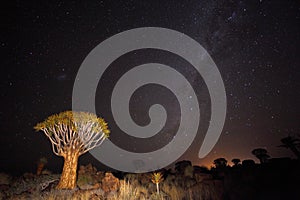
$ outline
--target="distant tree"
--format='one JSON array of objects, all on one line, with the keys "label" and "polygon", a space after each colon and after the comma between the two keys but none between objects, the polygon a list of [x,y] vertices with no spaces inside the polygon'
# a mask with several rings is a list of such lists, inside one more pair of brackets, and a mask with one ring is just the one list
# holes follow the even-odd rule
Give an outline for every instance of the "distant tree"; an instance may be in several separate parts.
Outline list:
[{"label": "distant tree", "polygon": [[279,146],[280,147],[284,147],[289,149],[296,155],[299,160],[300,158],[300,152],[298,148],[299,148],[300,144],[300,140],[296,138],[289,136],[284,138],[283,139],[282,137],[281,142],[284,144]]},{"label": "distant tree", "polygon": [[190,165],[186,167],[184,171],[184,177],[188,177],[193,178],[194,174],[194,170],[193,166]]},{"label": "distant tree", "polygon": [[268,154],[267,150],[262,148],[256,148],[258,149],[254,149],[252,152],[252,154],[256,156],[260,161],[260,163],[266,163],[270,157]]},{"label": "distant tree", "polygon": [[44,167],[47,163],[48,161],[46,157],[42,157],[38,160],[37,165],[37,169],[36,173],[37,175],[41,175],[42,171],[43,171]]},{"label": "distant tree", "polygon": [[43,122],[37,124],[34,128],[37,131],[43,131],[48,138],[52,144],[52,149],[55,155],[64,157],[64,164],[63,169],[60,180],[57,186],[58,189],[72,189],[76,187],[77,169],[78,161],[78,157],[83,154],[87,152],[97,146],[101,145],[104,140],[109,137],[110,130],[109,132],[107,125],[103,118],[99,118],[94,114],[83,112],[77,112],[68,111],[50,116]]},{"label": "distant tree", "polygon": [[255,164],[254,160],[251,159],[247,159],[242,161],[242,166],[247,167],[254,166]]},{"label": "distant tree", "polygon": [[218,158],[214,160],[214,164],[216,168],[220,168],[228,166],[227,165],[227,160],[224,158]]},{"label": "distant tree", "polygon": [[192,165],[191,161],[185,160],[181,160],[183,161],[176,162],[175,165],[175,171],[176,169],[177,173],[184,174],[185,169],[190,166],[192,166]]},{"label": "distant tree", "polygon": [[196,166],[193,166],[195,174],[196,173],[209,173],[209,171],[208,167],[204,166],[200,166],[194,165]]},{"label": "distant tree", "polygon": [[233,162],[234,166],[238,166],[240,164],[241,160],[237,158],[233,158],[235,159],[232,159],[232,164]]}]

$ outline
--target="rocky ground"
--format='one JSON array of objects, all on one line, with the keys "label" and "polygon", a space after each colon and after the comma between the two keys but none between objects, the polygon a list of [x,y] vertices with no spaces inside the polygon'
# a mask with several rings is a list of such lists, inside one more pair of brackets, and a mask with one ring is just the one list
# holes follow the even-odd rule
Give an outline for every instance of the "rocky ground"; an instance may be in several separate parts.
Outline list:
[{"label": "rocky ground", "polygon": [[124,199],[128,200],[159,199],[171,200],[182,199],[206,199],[217,200],[221,199],[222,193],[222,181],[212,179],[211,174],[189,172],[189,170],[178,172],[164,171],[164,180],[159,184],[160,188],[160,193],[158,196],[156,189],[156,185],[151,182],[150,173],[140,174],[126,174],[97,171],[97,169],[91,165],[86,166],[80,166],[78,172],[77,188],[73,190],[57,190],[55,187],[59,180],[60,175],[44,170],[39,176],[31,173],[26,173],[19,177],[12,177],[4,173],[0,173],[0,199],[42,199],[53,200],[57,199],[74,200],[100,199],[115,200]]},{"label": "rocky ground", "polygon": [[152,173],[145,173],[139,174],[108,172],[99,171],[90,164],[78,167],[77,187],[73,190],[57,190],[55,186],[59,183],[60,174],[53,174],[46,170],[42,170],[41,173],[26,173],[18,177],[13,177],[4,173],[0,173],[0,199],[11,200],[17,199],[68,200],[94,200],[98,199],[109,200],[203,200],[251,200],[255,199],[260,200],[268,199],[277,200],[287,199],[292,200],[299,200],[300,195],[298,183],[300,179],[300,174],[299,170],[300,164],[300,160],[282,159],[274,159],[264,164],[256,164],[253,162],[247,162],[234,166],[219,166],[209,170],[204,167],[194,166],[188,161],[181,161],[175,164],[175,169],[163,170],[159,171],[163,174],[163,179],[159,184],[160,193],[158,195],[156,186],[151,180]]}]

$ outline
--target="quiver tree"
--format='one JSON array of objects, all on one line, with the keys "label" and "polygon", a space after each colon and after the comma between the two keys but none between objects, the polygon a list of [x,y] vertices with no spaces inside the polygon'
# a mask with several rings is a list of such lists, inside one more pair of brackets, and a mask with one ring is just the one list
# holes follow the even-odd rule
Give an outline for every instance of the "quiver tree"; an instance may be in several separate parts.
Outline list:
[{"label": "quiver tree", "polygon": [[220,168],[225,168],[227,165],[227,160],[224,158],[218,158],[214,160],[214,163],[215,167],[219,169]]},{"label": "quiver tree", "polygon": [[267,150],[262,148],[259,148],[252,150],[252,154],[256,156],[260,161],[261,164],[264,163],[268,162],[268,158],[270,158],[270,156],[268,154]]},{"label": "quiver tree", "polygon": [[279,146],[279,147],[283,147],[288,148],[296,155],[299,160],[300,158],[300,152],[298,148],[300,145],[300,140],[291,136],[287,136],[289,137],[282,138],[281,141],[284,144]]},{"label": "quiver tree", "polygon": [[235,167],[239,165],[241,161],[240,159],[236,158],[235,158],[231,160]]},{"label": "quiver tree", "polygon": [[66,111],[58,114],[55,114],[49,117],[44,121],[38,124],[33,128],[37,131],[43,131],[48,138],[52,144],[52,149],[55,155],[64,157],[64,164],[63,169],[60,180],[57,186],[58,189],[72,189],[76,187],[78,157],[83,154],[87,152],[97,146],[101,145],[104,140],[108,137],[110,132],[108,129],[107,123],[102,118],[98,118],[95,114],[84,112],[78,112]]},{"label": "quiver tree", "polygon": [[163,181],[163,174],[160,172],[153,172],[151,176],[151,181],[155,184],[156,184],[157,193],[159,196],[159,183]]}]

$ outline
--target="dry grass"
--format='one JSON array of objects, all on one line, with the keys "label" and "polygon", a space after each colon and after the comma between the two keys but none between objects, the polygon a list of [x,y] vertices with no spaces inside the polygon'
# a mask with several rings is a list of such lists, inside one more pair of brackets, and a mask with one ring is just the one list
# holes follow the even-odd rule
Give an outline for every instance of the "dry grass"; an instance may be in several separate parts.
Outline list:
[{"label": "dry grass", "polygon": [[[222,185],[214,180],[213,180],[211,176],[204,176],[200,174],[194,175],[192,168],[188,168],[183,172],[185,173],[177,174],[168,173],[164,178],[166,179],[159,179],[160,185],[160,193],[157,195],[156,185],[151,182],[151,173],[141,174],[126,174],[123,181],[118,179],[118,184],[114,190],[105,191],[102,186],[107,186],[107,184],[104,180],[105,176],[94,175],[99,173],[95,170],[82,169],[77,181],[79,188],[72,190],[59,190],[55,189],[59,175],[45,175],[37,176],[33,174],[26,174],[9,182],[7,177],[2,175],[2,182],[9,183],[9,188],[0,193],[0,199],[27,199],[56,200],[140,200],[170,200],[195,199],[203,200],[205,199],[216,200],[220,199],[222,191]],[[93,184],[97,182],[97,187]]]},{"label": "dry grass", "polygon": [[108,200],[135,200],[139,199],[140,200],[144,200],[148,199],[148,190],[142,186],[135,187],[127,180],[128,181],[124,180],[120,182],[120,189],[118,193],[111,195],[113,196],[108,197]]},{"label": "dry grass", "polygon": [[177,187],[173,184],[167,183],[163,183],[161,187],[162,191],[166,194],[168,195],[171,200],[181,200],[183,199],[185,195],[185,191],[180,187]]}]

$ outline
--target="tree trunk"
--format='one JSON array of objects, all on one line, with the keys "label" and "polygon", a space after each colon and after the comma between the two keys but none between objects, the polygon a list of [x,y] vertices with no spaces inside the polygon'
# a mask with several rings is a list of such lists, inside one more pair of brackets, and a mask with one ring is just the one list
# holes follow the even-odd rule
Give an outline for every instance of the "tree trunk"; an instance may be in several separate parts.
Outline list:
[{"label": "tree trunk", "polygon": [[159,194],[159,183],[156,183],[157,190],[157,194]]},{"label": "tree trunk", "polygon": [[60,179],[59,183],[56,188],[59,189],[74,189],[76,186],[77,173],[77,169],[79,153],[80,152],[73,150],[71,147],[66,154],[64,156],[64,164],[62,173]]},{"label": "tree trunk", "polygon": [[44,163],[38,163],[37,172],[36,173],[37,175],[41,175],[42,171],[44,167]]}]

